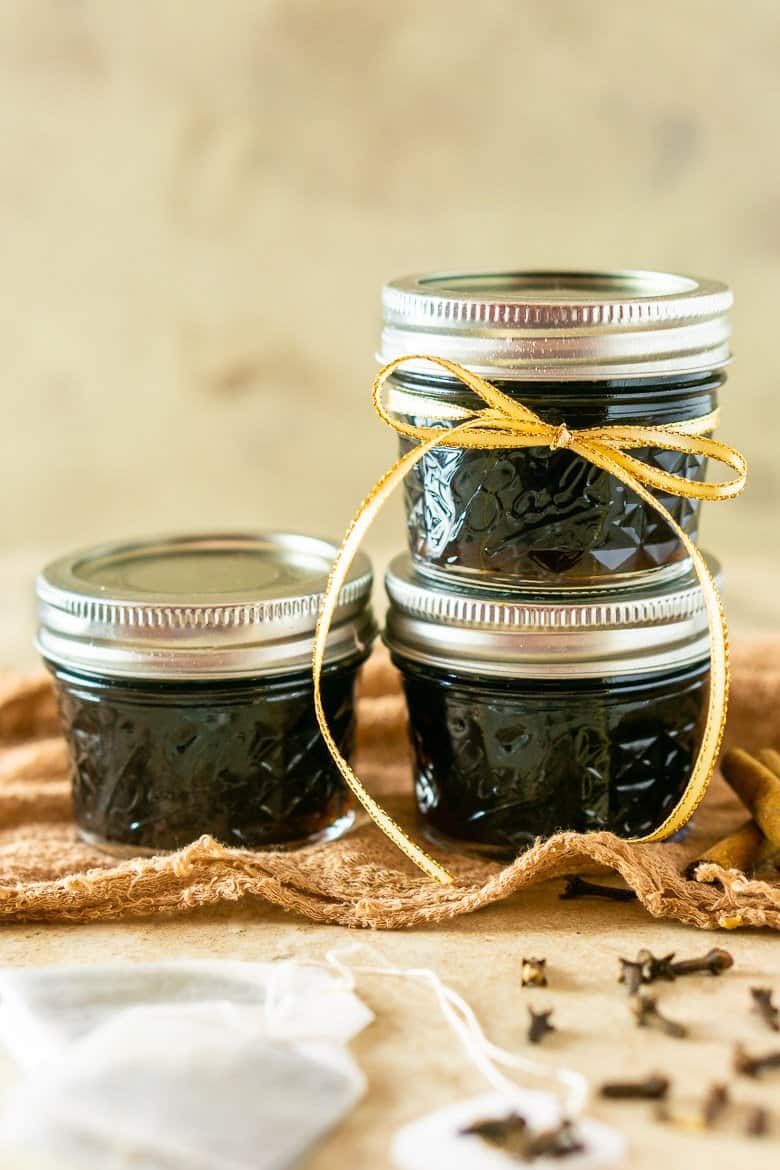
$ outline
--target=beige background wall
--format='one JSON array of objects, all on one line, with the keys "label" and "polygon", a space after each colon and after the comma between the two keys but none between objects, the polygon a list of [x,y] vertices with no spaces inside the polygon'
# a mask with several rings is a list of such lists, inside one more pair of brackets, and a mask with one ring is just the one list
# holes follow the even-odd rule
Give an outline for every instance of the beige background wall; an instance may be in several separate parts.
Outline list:
[{"label": "beige background wall", "polygon": [[[735,353],[722,433],[751,456],[752,486],[740,502],[709,509],[704,533],[728,565],[737,628],[765,628],[780,612],[771,574],[780,564],[775,538],[778,497],[780,178],[780,6],[773,0],[644,4],[570,0],[397,0],[393,3],[298,0],[1,0],[0,7],[0,212],[2,393],[0,543],[5,621],[0,657],[14,657],[27,644],[29,579],[43,558],[76,544],[149,530],[216,525],[275,525],[337,533],[392,453],[393,441],[371,414],[367,402],[382,280],[415,269],[466,266],[636,266],[668,268],[727,278],[736,289]],[[403,538],[398,511],[390,509],[370,543],[379,561]]]}]

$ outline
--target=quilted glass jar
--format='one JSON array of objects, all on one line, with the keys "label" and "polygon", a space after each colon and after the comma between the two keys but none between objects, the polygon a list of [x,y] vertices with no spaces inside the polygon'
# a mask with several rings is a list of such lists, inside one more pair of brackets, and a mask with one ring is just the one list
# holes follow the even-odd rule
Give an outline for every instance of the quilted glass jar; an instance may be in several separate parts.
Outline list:
[{"label": "quilted glass jar", "polygon": [[[176,849],[207,833],[229,846],[288,847],[335,837],[347,829],[355,816],[351,799],[321,737],[315,716],[310,662],[317,612],[336,548],[315,538],[274,533],[163,538],[91,549],[59,560],[46,568],[37,581],[40,620],[38,646],[55,679],[61,717],[72,760],[74,818],[81,837],[120,856]],[[368,559],[360,554],[342,591],[330,638],[321,691],[329,722],[343,755],[352,749],[355,680],[376,632],[369,604],[372,576]]]},{"label": "quilted glass jar", "polygon": [[[728,354],[730,290],[718,282],[653,272],[513,272],[416,276],[392,282],[383,290],[383,330],[379,358],[385,362],[405,354],[440,356],[468,367],[554,425],[565,423],[569,430],[612,424],[657,425],[683,422],[711,434]],[[656,580],[683,574],[689,566],[685,551],[666,521],[621,482],[569,450],[540,447],[494,450],[469,450],[440,447],[428,453],[405,477],[405,499],[409,549],[419,572],[439,581],[454,577],[509,588],[555,587],[610,588],[642,577]],[[394,417],[411,425],[451,427],[484,405],[476,395],[437,366],[418,357],[400,366],[388,384],[387,402]],[[704,479],[707,465],[703,457],[648,448],[631,453],[656,467],[690,479]],[[658,495],[685,532],[696,540],[699,514],[698,501]],[[401,438],[402,454],[413,441]]]},{"label": "quilted glass jar", "polygon": [[514,855],[532,842],[560,830],[609,830],[623,837],[643,836],[659,828],[683,795],[700,745],[708,702],[709,640],[702,593],[692,573],[676,581],[607,594],[600,592],[567,600],[538,594],[494,593],[432,584],[413,572],[410,559],[404,555],[393,562],[385,579],[390,600],[385,637],[395,664],[400,667],[408,708],[418,808],[425,832],[433,840],[501,857]]}]

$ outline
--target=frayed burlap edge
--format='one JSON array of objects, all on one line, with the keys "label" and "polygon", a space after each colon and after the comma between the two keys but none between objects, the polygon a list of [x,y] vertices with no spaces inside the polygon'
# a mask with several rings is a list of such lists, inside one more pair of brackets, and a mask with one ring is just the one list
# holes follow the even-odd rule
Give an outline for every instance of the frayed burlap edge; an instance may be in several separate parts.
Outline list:
[{"label": "frayed burlap edge", "polygon": [[[0,686],[0,919],[79,921],[167,914],[254,897],[322,923],[388,929],[438,923],[506,898],[540,881],[601,866],[620,874],[652,916],[671,918],[706,929],[743,926],[780,928],[780,883],[749,879],[737,872],[702,866],[695,882],[682,876],[686,863],[708,843],[732,828],[744,814],[721,783],[713,787],[686,845],[632,845],[608,833],[563,833],[537,844],[507,867],[474,858],[441,855],[457,879],[452,886],[440,886],[417,873],[373,825],[363,822],[342,840],[289,853],[228,849],[207,836],[174,854],[115,862],[78,841],[69,816],[63,745],[57,737],[52,691],[46,676],[7,676]],[[415,830],[406,756],[403,705],[392,670],[381,652],[369,663],[359,706],[361,773],[403,823]],[[764,643],[737,654],[728,743],[780,746],[780,656]]]},{"label": "frayed burlap edge", "polygon": [[670,917],[700,928],[764,926],[780,929],[780,888],[767,882],[747,880],[741,873],[706,866],[705,877],[718,877],[718,886],[687,881],[662,857],[648,857],[641,847],[631,846],[608,833],[581,835],[565,833],[538,844],[509,866],[480,883],[459,882],[446,888],[387,869],[360,867],[349,887],[365,884],[365,892],[350,897],[337,881],[327,893],[284,861],[286,855],[226,849],[207,836],[171,856],[126,861],[110,869],[94,869],[55,880],[7,885],[0,890],[0,916],[7,919],[78,921],[164,914],[254,896],[323,924],[389,929],[436,923],[480,909],[540,881],[570,873],[594,863],[618,872],[635,891],[640,902],[655,917]]}]

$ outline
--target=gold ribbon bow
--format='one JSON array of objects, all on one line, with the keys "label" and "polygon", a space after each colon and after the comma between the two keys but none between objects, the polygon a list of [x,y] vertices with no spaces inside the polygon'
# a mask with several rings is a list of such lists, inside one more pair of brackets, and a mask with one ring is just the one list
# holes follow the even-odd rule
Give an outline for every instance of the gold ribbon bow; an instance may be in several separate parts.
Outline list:
[{"label": "gold ribbon bow", "polygon": [[[321,697],[321,678],[326,644],[338,598],[363,537],[391,493],[428,451],[439,446],[475,449],[535,447],[566,448],[623,482],[665,520],[689,554],[703,591],[711,644],[711,672],[708,708],[701,745],[684,793],[663,823],[651,833],[633,841],[651,841],[665,838],[684,825],[702,801],[718,756],[725,723],[729,684],[727,627],[717,588],[702,553],[649,488],[671,495],[702,500],[730,500],[743,490],[747,474],[746,461],[738,451],[701,433],[713,428],[715,417],[659,426],[613,425],[573,430],[549,423],[481,377],[458,364],[432,355],[407,355],[390,361],[379,372],[373,384],[372,403],[381,420],[402,436],[417,440],[419,444],[396,461],[374,486],[355,514],[334,562],[319,615],[313,650],[313,677],[316,714],[323,737],[344,780],[376,824],[426,874],[445,884],[453,881],[452,875],[409,837],[367,791],[340,752],[327,723]],[[415,395],[417,415],[450,419],[457,424],[451,427],[413,426],[392,416],[383,400],[383,386],[397,368],[408,361],[426,361],[440,366],[479,397],[486,405],[475,413],[455,406],[441,412]],[[695,455],[719,462],[735,473],[732,480],[710,483],[695,481],[651,466],[628,453],[646,447]]]}]

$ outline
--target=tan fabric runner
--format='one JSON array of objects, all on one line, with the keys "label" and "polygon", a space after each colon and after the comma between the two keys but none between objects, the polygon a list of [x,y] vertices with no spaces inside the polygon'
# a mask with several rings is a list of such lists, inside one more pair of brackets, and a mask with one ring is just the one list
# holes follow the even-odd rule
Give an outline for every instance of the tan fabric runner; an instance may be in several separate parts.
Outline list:
[{"label": "tan fabric runner", "polygon": [[[744,820],[745,811],[717,778],[684,845],[630,845],[607,833],[563,833],[533,847],[508,867],[467,857],[437,854],[458,879],[453,886],[441,886],[420,874],[373,825],[364,823],[339,841],[288,853],[227,849],[207,837],[172,855],[117,862],[79,841],[71,821],[65,745],[58,735],[53,693],[46,673],[30,676],[0,675],[0,919],[87,920],[170,913],[253,895],[322,923],[388,928],[438,922],[503,899],[534,882],[604,866],[621,874],[650,913],[705,928],[745,926],[780,928],[780,882],[748,880],[735,871],[717,871],[721,883],[710,886],[681,877],[686,863]],[[409,831],[415,830],[403,702],[396,675],[382,650],[366,666],[359,706],[358,773]],[[780,748],[780,639],[736,648],[726,746]]]}]

